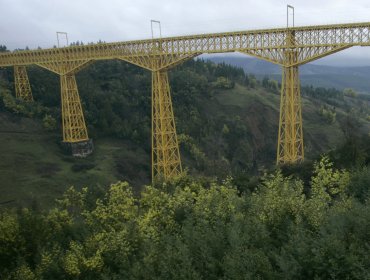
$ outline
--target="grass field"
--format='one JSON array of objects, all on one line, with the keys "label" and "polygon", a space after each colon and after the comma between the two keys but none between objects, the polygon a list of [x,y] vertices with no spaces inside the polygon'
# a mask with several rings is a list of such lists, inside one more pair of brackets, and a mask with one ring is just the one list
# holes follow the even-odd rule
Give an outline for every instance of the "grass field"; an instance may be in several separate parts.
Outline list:
[{"label": "grass field", "polygon": [[[311,100],[306,98],[302,98],[303,130],[304,134],[306,157],[309,158],[314,158],[319,154],[330,149],[334,149],[343,143],[343,133],[338,122],[331,124],[326,123],[325,121],[318,113],[319,108]],[[264,111],[260,111],[258,115],[264,115],[268,124],[274,127],[274,133],[269,135],[274,138],[277,137],[276,133],[278,125],[280,95],[269,92],[262,88],[252,89],[247,89],[244,87],[236,85],[234,89],[227,91],[222,91],[217,94],[216,98],[220,104],[236,108],[232,111],[236,114],[240,114],[244,110],[250,110],[254,107],[264,107]],[[338,108],[338,115],[343,115],[346,113]],[[255,116],[255,119],[251,119],[249,123],[257,122],[258,116]],[[249,118],[253,118],[253,114],[249,114]],[[255,133],[259,133],[257,130]]]},{"label": "grass field", "polygon": [[[123,141],[108,139],[102,139],[95,142],[95,149],[93,154],[87,158],[80,159],[64,154],[58,143],[60,138],[59,133],[46,133],[37,121],[25,118],[15,117],[8,113],[0,113],[0,188],[2,205],[28,205],[36,200],[44,206],[51,205],[55,197],[60,196],[70,185],[79,188],[86,186],[93,187],[99,185],[104,187],[119,180],[126,180],[138,186],[149,182],[149,159],[144,151],[133,147]],[[140,166],[140,170],[144,170],[143,174],[136,174],[135,166]]]}]

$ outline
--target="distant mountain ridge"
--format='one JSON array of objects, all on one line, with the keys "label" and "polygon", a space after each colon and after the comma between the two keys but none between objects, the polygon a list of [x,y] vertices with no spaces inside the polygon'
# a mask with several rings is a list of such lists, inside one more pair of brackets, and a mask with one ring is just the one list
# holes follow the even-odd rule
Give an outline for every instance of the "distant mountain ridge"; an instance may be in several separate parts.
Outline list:
[{"label": "distant mountain ridge", "polygon": [[[346,67],[319,65],[310,63],[300,67],[300,71],[301,83],[304,85],[312,85],[316,87],[335,88],[342,90],[345,88],[352,88],[359,92],[370,93],[370,66]],[[204,59],[218,63],[224,63],[243,68],[246,73],[254,74],[259,78],[266,76],[270,77],[279,81],[281,80],[281,67],[263,60],[254,58],[247,57],[209,56]]]}]

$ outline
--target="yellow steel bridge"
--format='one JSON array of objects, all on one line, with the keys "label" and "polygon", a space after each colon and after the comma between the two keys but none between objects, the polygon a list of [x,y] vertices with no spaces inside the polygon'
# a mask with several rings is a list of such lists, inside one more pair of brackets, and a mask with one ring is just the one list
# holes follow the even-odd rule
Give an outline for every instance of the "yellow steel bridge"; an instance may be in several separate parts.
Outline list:
[{"label": "yellow steel bridge", "polygon": [[0,67],[14,66],[16,97],[28,101],[33,100],[26,69],[26,65],[37,65],[60,75],[63,130],[63,141],[72,144],[85,142],[89,140],[75,77],[75,73],[96,60],[120,59],[146,69],[152,72],[152,180],[160,178],[168,179],[179,174],[182,170],[167,71],[173,67],[187,60],[204,53],[238,52],[253,56],[282,66],[283,77],[281,90],[280,115],[277,150],[277,163],[292,163],[304,160],[304,150],[300,88],[298,66],[353,46],[370,46],[370,22],[361,23],[312,26],[207,34],[110,43],[103,43],[79,46],[0,53]]}]

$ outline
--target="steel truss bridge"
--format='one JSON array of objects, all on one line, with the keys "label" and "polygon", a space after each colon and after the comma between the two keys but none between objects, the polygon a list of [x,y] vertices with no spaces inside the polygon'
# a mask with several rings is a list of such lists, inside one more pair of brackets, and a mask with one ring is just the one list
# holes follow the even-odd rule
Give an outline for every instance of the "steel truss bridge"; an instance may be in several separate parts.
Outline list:
[{"label": "steel truss bridge", "polygon": [[60,75],[63,134],[63,142],[73,146],[86,144],[89,139],[79,95],[75,76],[77,72],[96,60],[119,59],[136,65],[152,72],[152,180],[172,178],[181,173],[182,169],[168,78],[168,70],[181,63],[202,54],[236,52],[247,54],[282,66],[282,79],[279,126],[276,164],[301,162],[304,158],[304,145],[302,127],[302,116],[300,86],[298,71],[299,66],[320,58],[354,46],[370,46],[370,22],[361,23],[311,26],[207,34],[110,43],[103,43],[79,46],[0,53],[0,67],[14,67],[16,97],[28,101],[33,101],[32,94],[26,70],[26,65],[36,65]]}]

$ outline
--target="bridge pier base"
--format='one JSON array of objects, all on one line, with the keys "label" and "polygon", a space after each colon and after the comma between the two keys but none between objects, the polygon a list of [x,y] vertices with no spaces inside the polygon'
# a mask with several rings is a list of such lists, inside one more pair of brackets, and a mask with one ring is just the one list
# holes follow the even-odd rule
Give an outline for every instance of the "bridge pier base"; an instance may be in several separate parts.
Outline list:
[{"label": "bridge pier base", "polygon": [[94,148],[92,139],[88,139],[90,140],[84,141],[71,143],[67,142],[62,142],[62,146],[63,148],[66,152],[67,153],[75,157],[79,157],[82,158],[86,157],[93,152],[93,148]]},{"label": "bridge pier base", "polygon": [[31,89],[27,73],[26,66],[20,66],[16,65],[15,67],[14,65],[14,76],[15,88],[16,98],[28,102],[32,102],[33,98]]},{"label": "bridge pier base", "polygon": [[88,138],[88,134],[78,91],[75,75],[68,73],[70,74],[60,75],[61,91],[62,118],[63,132],[63,143],[67,150],[71,152],[73,156],[84,157],[92,153],[93,149],[92,140]]},{"label": "bridge pier base", "polygon": [[[288,164],[302,162],[304,158],[303,131],[302,130],[302,112],[301,105],[300,84],[299,79],[298,66],[290,66],[286,67],[283,67],[283,72],[280,107],[280,113],[279,130],[277,152],[277,164]],[[296,62],[297,57],[297,51],[286,51],[285,54],[286,60],[290,63]]]},{"label": "bridge pier base", "polygon": [[167,71],[152,71],[152,181],[161,180],[166,180],[174,177],[178,175],[182,172],[181,162],[175,123]]}]

